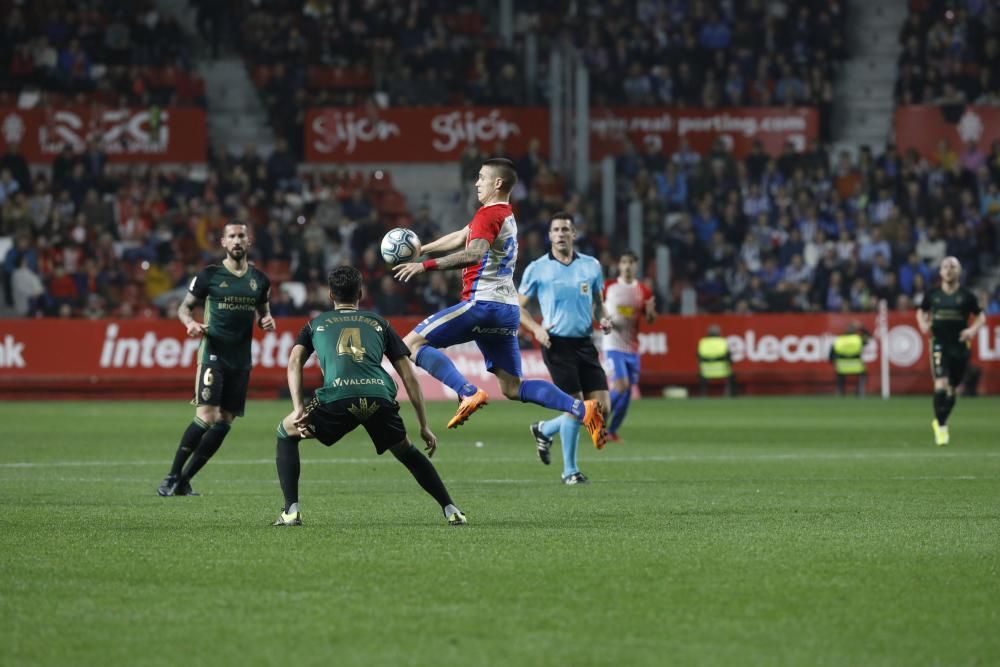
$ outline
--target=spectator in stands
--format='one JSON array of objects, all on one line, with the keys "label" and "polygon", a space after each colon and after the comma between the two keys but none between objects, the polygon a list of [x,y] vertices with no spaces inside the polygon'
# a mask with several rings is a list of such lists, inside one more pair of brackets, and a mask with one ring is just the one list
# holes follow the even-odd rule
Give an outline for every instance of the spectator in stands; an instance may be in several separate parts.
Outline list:
[{"label": "spectator in stands", "polygon": [[941,238],[937,225],[932,225],[926,229],[926,235],[917,242],[916,248],[916,252],[921,261],[932,267],[938,267],[947,254],[947,244],[945,240]]},{"label": "spectator in stands", "polygon": [[406,314],[407,310],[407,298],[402,289],[398,285],[397,281],[390,275],[386,274],[381,279],[379,283],[379,290],[373,296],[375,310],[384,316],[388,317]]},{"label": "spectator in stands", "polygon": [[268,184],[277,189],[297,191],[300,187],[298,180],[297,162],[288,147],[288,143],[280,137],[276,140],[274,149],[266,162]]},{"label": "spectator in stands", "polygon": [[908,295],[912,296],[914,292],[914,286],[917,276],[921,276],[924,282],[927,283],[931,280],[931,272],[926,265],[922,263],[915,252],[912,252],[908,255],[906,263],[899,268],[899,277],[898,282],[900,290]]},{"label": "spectator in stands", "polygon": [[845,299],[844,288],[842,283],[843,279],[840,271],[835,270],[830,274],[828,283],[824,290],[822,305],[825,310],[835,312],[843,310],[847,307],[848,303]]},{"label": "spectator in stands", "polygon": [[21,254],[17,256],[15,269],[10,275],[10,288],[14,312],[18,316],[24,317],[34,315],[37,301],[45,294],[44,284],[35,271],[30,268],[28,255]]},{"label": "spectator in stands", "polygon": [[18,189],[22,192],[29,192],[32,184],[31,177],[27,162],[24,157],[19,153],[19,144],[7,140],[4,154],[0,159],[0,169],[9,171],[14,180],[18,183]]},{"label": "spectator in stands", "polygon": [[0,170],[0,205],[4,204],[8,198],[13,198],[14,194],[20,190],[20,185],[13,177],[10,169],[4,168]]},{"label": "spectator in stands", "polygon": [[658,172],[654,174],[654,181],[658,195],[664,203],[668,212],[676,212],[686,209],[688,201],[687,174],[673,162],[668,162],[665,168],[665,172]]}]

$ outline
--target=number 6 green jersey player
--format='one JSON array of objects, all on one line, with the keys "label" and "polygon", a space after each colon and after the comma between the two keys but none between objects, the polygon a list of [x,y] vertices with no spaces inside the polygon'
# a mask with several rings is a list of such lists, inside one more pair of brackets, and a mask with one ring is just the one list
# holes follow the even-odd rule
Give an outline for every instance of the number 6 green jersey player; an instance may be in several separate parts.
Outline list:
[{"label": "number 6 green jersey player", "polygon": [[[973,292],[960,284],[961,266],[957,258],[950,256],[943,260],[940,268],[941,286],[926,294],[917,311],[918,326],[923,333],[930,334],[931,365],[934,382],[934,394],[933,401],[935,417],[932,424],[936,446],[949,445],[948,419],[956,401],[955,390],[962,381],[971,355],[971,342],[977,331],[985,324],[986,318]],[[970,325],[970,317],[974,317]]]},{"label": "number 6 green jersey player", "polygon": [[[265,331],[273,331],[276,324],[269,311],[270,281],[264,273],[248,263],[247,254],[252,243],[246,223],[233,221],[223,227],[221,244],[227,255],[221,263],[207,266],[192,280],[188,293],[178,310],[178,316],[189,337],[201,339],[195,385],[196,415],[183,434],[169,473],[157,489],[160,496],[196,496],[189,482],[220,448],[236,417],[243,415],[250,378],[252,334],[255,322]],[[194,319],[193,309],[201,304],[204,308],[204,323]]]}]

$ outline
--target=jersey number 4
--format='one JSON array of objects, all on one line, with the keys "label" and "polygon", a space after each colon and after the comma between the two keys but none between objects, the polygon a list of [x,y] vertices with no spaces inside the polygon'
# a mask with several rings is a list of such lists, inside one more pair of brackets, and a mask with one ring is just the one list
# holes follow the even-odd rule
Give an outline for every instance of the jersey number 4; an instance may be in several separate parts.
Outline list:
[{"label": "jersey number 4", "polygon": [[361,337],[360,328],[354,327],[349,327],[342,330],[338,339],[337,348],[338,355],[350,355],[357,364],[364,360],[365,350],[361,343]]}]

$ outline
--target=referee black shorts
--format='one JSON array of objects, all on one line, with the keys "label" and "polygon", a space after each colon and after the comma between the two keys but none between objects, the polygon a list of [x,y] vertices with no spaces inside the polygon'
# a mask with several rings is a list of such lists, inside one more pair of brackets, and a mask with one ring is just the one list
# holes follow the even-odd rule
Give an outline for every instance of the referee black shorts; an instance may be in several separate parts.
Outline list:
[{"label": "referee black shorts", "polygon": [[599,359],[598,351],[590,337],[564,337],[550,336],[551,347],[542,348],[543,359],[555,385],[562,390],[573,395],[581,393],[585,395],[589,393],[608,389],[607,378]]}]

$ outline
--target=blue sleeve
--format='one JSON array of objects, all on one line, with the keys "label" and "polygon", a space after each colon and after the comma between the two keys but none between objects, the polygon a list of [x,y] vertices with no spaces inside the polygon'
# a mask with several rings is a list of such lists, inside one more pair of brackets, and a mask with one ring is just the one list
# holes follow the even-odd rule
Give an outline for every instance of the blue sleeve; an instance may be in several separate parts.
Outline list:
[{"label": "blue sleeve", "polygon": [[526,268],[522,276],[519,291],[520,294],[530,297],[535,297],[537,294],[537,281],[536,277],[537,269],[537,262],[531,262]]}]

